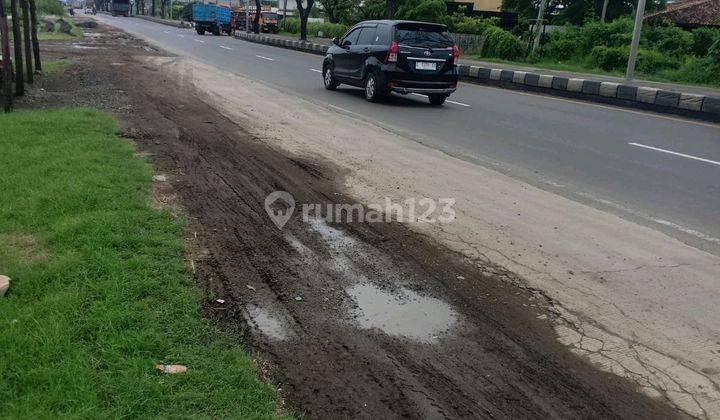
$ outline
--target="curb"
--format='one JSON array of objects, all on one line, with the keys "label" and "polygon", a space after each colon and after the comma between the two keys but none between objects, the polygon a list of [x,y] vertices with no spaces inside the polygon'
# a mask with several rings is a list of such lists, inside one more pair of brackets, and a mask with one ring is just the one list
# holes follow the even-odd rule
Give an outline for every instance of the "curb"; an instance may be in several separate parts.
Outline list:
[{"label": "curb", "polygon": [[[695,94],[674,92],[655,88],[627,85],[618,83],[598,81],[589,79],[573,78],[519,71],[491,68],[461,64],[458,68],[460,79],[469,82],[494,85],[507,88],[532,91],[592,101],[675,114],[713,121],[720,122],[720,98]],[[322,55],[326,53],[328,46],[311,42],[272,37],[260,34],[236,32],[235,37],[253,42],[293,49]]]}]

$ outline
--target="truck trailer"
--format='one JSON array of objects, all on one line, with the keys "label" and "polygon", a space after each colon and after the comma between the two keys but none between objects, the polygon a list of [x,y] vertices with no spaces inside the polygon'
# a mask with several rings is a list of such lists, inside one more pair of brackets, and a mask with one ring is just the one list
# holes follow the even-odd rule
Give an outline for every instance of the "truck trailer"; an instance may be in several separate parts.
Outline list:
[{"label": "truck trailer", "polygon": [[121,16],[128,17],[130,13],[130,0],[112,0],[110,6],[110,11],[112,16],[116,16],[120,15]]},{"label": "truck trailer", "polygon": [[233,30],[231,26],[231,10],[226,7],[213,4],[193,4],[192,8],[193,20],[195,24],[196,32],[200,35],[204,35],[205,32],[210,32],[214,35],[219,35],[223,32],[231,34]]}]

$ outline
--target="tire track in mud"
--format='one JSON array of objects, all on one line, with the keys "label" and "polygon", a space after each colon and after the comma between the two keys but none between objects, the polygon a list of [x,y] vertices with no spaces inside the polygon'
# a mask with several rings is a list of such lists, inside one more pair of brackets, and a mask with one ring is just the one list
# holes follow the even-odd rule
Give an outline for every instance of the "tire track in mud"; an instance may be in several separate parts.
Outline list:
[{"label": "tire track in mud", "polygon": [[[329,225],[320,221],[305,225],[297,213],[281,232],[264,213],[264,197],[276,189],[290,192],[298,203],[353,203],[343,192],[343,173],[332,165],[284,155],[213,110],[186,80],[173,80],[133,58],[138,46],[114,44],[112,36],[105,37],[114,60],[124,63],[122,71],[110,64],[103,49],[83,51],[88,60],[84,64],[124,91],[133,112],[118,113],[123,126],[134,129],[139,150],[150,154],[157,169],[169,175],[169,182],[188,217],[191,230],[198,234],[193,246],[203,250],[195,260],[197,281],[227,303],[222,307],[208,303],[208,312],[217,318],[246,324],[254,346],[274,365],[271,373],[292,408],[312,418],[549,418],[671,418],[680,414],[635,390],[629,382],[594,369],[556,341],[552,324],[545,318],[552,317],[543,299],[506,281],[493,265],[482,271],[456,254],[396,223]],[[439,306],[448,304],[453,316],[447,327],[424,337],[390,335],[382,328],[364,328],[363,321],[369,310],[350,290],[355,286],[391,303],[388,310],[414,308],[420,296]],[[432,305],[418,308],[415,320],[432,326],[438,313]],[[67,81],[78,89],[89,88],[81,78]],[[279,325],[284,335],[273,336],[268,328]]]}]

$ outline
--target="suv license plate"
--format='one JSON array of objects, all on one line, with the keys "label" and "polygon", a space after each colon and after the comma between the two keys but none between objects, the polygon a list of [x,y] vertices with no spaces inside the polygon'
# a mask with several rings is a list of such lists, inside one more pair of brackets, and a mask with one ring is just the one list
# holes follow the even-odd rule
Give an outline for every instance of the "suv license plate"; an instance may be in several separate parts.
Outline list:
[{"label": "suv license plate", "polygon": [[425,62],[420,61],[416,62],[416,69],[419,70],[436,70],[436,63],[432,62]]}]

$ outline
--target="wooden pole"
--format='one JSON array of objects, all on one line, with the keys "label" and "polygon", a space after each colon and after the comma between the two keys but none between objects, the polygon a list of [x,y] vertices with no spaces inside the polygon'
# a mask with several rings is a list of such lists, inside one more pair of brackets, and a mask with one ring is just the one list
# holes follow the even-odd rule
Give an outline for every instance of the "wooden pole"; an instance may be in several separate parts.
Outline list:
[{"label": "wooden pole", "polygon": [[12,72],[10,64],[9,29],[8,28],[7,17],[4,4],[4,0],[0,0],[0,39],[3,63],[3,68],[2,87],[4,98],[4,109],[6,113],[12,110]]},{"label": "wooden pole", "polygon": [[42,70],[40,56],[40,50],[37,32],[38,23],[37,16],[36,4],[36,0],[29,0],[30,11],[31,27],[31,35],[33,51],[34,55],[35,69],[38,73]]},{"label": "wooden pole", "polygon": [[24,95],[24,71],[22,49],[22,41],[20,19],[18,9],[18,0],[11,0],[11,8],[13,31],[14,56],[15,60],[15,85],[16,83],[15,93],[18,97]]},{"label": "wooden pole", "polygon": [[28,83],[33,83],[33,72],[32,51],[30,35],[30,22],[29,15],[28,4],[27,0],[20,0],[20,5],[22,10],[23,30],[23,34],[25,50],[26,77]]}]

